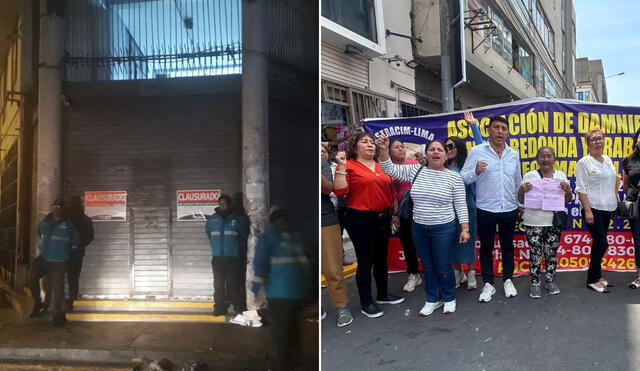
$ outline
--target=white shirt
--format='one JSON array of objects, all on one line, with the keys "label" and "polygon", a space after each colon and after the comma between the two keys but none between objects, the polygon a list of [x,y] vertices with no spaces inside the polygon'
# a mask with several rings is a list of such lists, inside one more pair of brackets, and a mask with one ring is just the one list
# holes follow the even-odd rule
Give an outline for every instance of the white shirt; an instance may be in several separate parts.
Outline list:
[{"label": "white shirt", "polygon": [[[553,216],[554,212],[546,210],[525,208],[523,215],[523,224],[529,226],[553,226]],[[532,170],[525,174],[522,181],[522,185],[531,179],[540,179],[540,173],[536,170]],[[568,180],[566,176],[562,171],[554,170],[552,178],[561,180],[568,183]]]},{"label": "white shirt", "polygon": [[[425,225],[436,225],[448,223],[454,220],[457,216],[459,223],[468,223],[468,211],[466,201],[466,192],[464,184],[458,173],[447,169],[443,171],[435,170],[423,167],[411,188],[411,197],[413,201],[413,220],[417,223]],[[403,165],[394,163],[389,159],[380,163],[382,170],[391,177],[404,181],[411,182],[422,165],[418,164]]]},{"label": "white shirt", "polygon": [[[511,148],[505,143],[505,148],[500,159],[489,143],[483,143],[475,146],[469,151],[468,156],[462,169],[460,174],[465,184],[469,184],[476,183],[476,190],[477,208],[482,210],[496,213],[513,211],[518,207],[517,194],[517,190],[520,185],[522,180],[520,160],[517,152]],[[485,161],[488,165],[485,171],[478,176],[475,171],[477,162]]]},{"label": "white shirt", "polygon": [[590,207],[597,210],[606,211],[615,211],[617,206],[617,198],[615,186],[617,172],[610,158],[605,155],[602,156],[604,160],[602,164],[589,155],[587,155],[578,161],[576,168],[576,186],[575,191],[587,195]]}]

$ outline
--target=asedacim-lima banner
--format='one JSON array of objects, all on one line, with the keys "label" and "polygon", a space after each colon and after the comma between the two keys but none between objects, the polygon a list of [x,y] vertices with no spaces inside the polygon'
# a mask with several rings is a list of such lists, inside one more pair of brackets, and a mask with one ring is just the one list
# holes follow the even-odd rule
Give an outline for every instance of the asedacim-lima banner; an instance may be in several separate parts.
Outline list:
[{"label": "asedacim-lima banner", "polygon": [[[484,140],[488,138],[489,117],[504,116],[509,123],[509,136],[506,143],[520,154],[522,175],[537,169],[536,156],[537,149],[546,145],[556,150],[556,169],[563,171],[569,179],[571,187],[575,191],[575,169],[578,160],[587,154],[586,132],[593,128],[601,128],[605,134],[604,153],[609,156],[621,175],[621,161],[633,151],[633,135],[640,127],[640,107],[630,107],[578,101],[540,98],[532,98],[509,103],[484,107],[471,110],[478,122]],[[363,123],[366,131],[378,136],[382,134],[408,142],[421,144],[434,139],[444,140],[450,136],[457,136],[466,141],[468,149],[474,144],[471,128],[463,118],[463,111],[408,118],[365,119]],[[574,191],[574,198],[566,207],[570,220],[570,228],[563,232],[558,253],[558,270],[584,270],[588,268],[591,245],[591,239],[580,214],[579,201]],[[603,269],[617,271],[636,271],[634,248],[628,219],[616,218],[611,223],[608,237],[609,247],[602,262]],[[522,221],[519,221],[514,239],[515,253],[515,273],[522,274],[529,272],[529,252]],[[389,271],[403,271],[405,266],[401,246],[395,237],[390,240]],[[494,272],[502,272],[500,250],[496,248],[494,252]],[[500,246],[496,238],[495,247]],[[479,271],[478,260],[475,271]],[[479,251],[479,241],[475,244]]]}]

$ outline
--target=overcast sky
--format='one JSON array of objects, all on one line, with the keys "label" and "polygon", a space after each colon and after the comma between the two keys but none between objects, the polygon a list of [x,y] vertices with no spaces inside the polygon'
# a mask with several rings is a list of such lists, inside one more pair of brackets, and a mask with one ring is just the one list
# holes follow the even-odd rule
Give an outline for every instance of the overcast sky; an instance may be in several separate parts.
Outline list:
[{"label": "overcast sky", "polygon": [[621,76],[607,78],[608,100],[609,104],[640,106],[640,17],[640,1],[636,0],[574,0],[573,2],[576,13],[577,43],[576,57],[586,57],[591,60],[602,59],[604,68],[605,76],[621,72],[626,72]]}]

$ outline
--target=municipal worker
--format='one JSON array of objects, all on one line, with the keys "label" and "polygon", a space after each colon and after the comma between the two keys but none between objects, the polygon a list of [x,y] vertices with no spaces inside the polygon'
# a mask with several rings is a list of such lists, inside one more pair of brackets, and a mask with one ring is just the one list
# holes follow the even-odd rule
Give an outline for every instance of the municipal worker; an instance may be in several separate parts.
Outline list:
[{"label": "municipal worker", "polygon": [[242,279],[245,268],[244,259],[241,254],[249,234],[249,227],[244,218],[232,208],[232,199],[229,195],[223,194],[219,197],[219,206],[215,209],[215,213],[208,219],[205,229],[212,251],[212,263],[214,291],[214,305],[213,316],[226,315],[230,302],[233,306],[236,314],[242,314],[246,309],[246,302]]},{"label": "municipal worker", "polygon": [[286,210],[274,207],[269,216],[269,225],[259,239],[255,250],[254,267],[254,279],[251,284],[251,291],[256,293],[264,287],[269,310],[272,337],[277,350],[277,370],[282,371],[293,369],[295,365],[294,356],[300,354],[299,347],[301,343],[300,334],[299,318],[303,308],[314,303],[317,299],[318,276],[317,271],[317,263],[313,263],[317,256],[317,249],[304,245],[305,239],[293,224],[290,215]]},{"label": "municipal worker", "polygon": [[73,223],[77,230],[79,238],[79,245],[77,249],[71,251],[67,265],[67,279],[69,290],[69,303],[67,307],[70,312],[73,308],[73,302],[79,298],[79,281],[86,248],[92,241],[94,237],[94,229],[92,221],[84,212],[82,206],[82,201],[79,196],[75,196],[70,199],[68,209],[64,212]]},{"label": "municipal worker", "polygon": [[43,307],[40,296],[40,278],[46,276],[52,287],[53,316],[52,321],[55,326],[62,326],[66,321],[63,309],[64,297],[64,281],[66,267],[71,251],[79,248],[79,235],[72,221],[63,214],[64,203],[63,199],[56,199],[51,207],[51,212],[39,223],[38,234],[40,239],[38,247],[39,253],[37,258],[33,261],[29,272],[28,283],[34,302],[32,317],[39,315]]}]

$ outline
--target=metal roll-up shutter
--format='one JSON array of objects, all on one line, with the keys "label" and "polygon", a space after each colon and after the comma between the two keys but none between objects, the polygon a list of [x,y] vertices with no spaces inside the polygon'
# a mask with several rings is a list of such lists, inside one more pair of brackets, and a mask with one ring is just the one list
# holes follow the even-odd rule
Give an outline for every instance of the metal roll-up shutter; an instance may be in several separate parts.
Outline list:
[{"label": "metal roll-up shutter", "polygon": [[[213,292],[210,248],[204,232],[204,221],[176,221],[176,190],[217,189],[230,194],[241,190],[241,126],[240,95],[236,93],[206,95],[87,99],[81,99],[65,109],[64,168],[65,196],[82,195],[86,191],[127,191],[127,222],[94,222],[97,237],[87,249],[80,284],[80,295],[94,297],[203,298],[211,299]],[[113,82],[120,85],[134,82]],[[148,82],[135,82],[139,86]]]},{"label": "metal roll-up shutter", "polygon": [[366,89],[369,89],[369,62],[367,59],[350,56],[344,53],[344,50],[327,42],[322,42],[321,47],[321,75],[323,79],[329,79],[349,85]]}]

